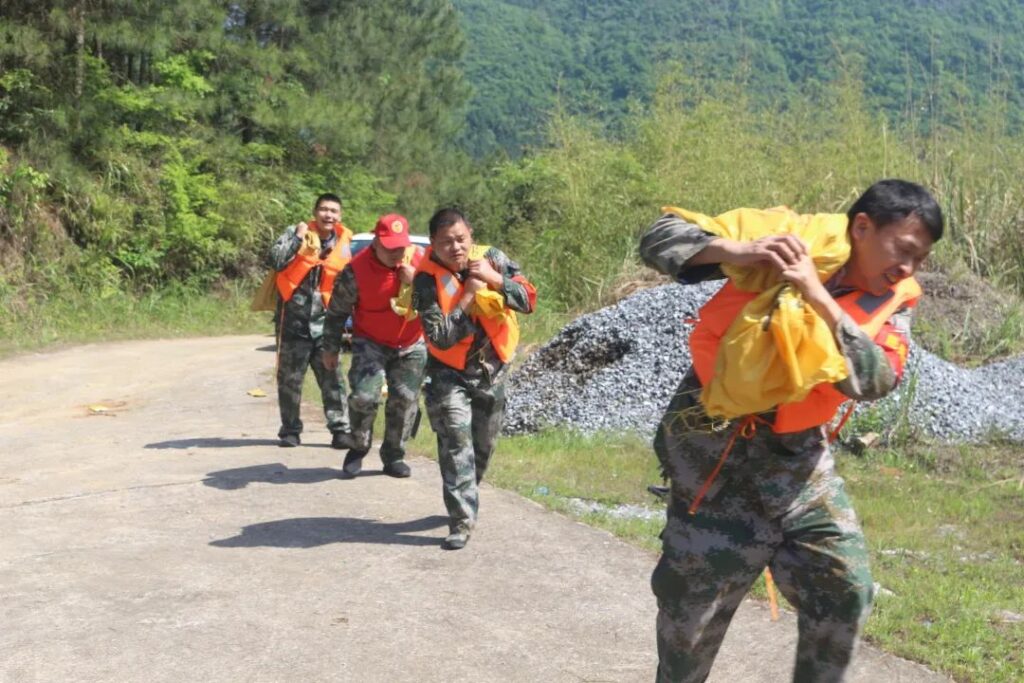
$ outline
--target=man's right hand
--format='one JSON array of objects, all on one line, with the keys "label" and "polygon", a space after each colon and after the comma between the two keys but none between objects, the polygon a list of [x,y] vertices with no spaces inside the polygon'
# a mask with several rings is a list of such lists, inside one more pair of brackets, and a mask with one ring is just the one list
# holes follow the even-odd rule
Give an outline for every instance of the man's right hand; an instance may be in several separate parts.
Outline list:
[{"label": "man's right hand", "polygon": [[296,237],[302,239],[308,230],[308,226],[306,222],[301,222],[296,226],[295,233]]},{"label": "man's right hand", "polygon": [[339,354],[326,351],[322,351],[322,361],[325,368],[329,371],[334,371],[338,368],[339,362]]}]

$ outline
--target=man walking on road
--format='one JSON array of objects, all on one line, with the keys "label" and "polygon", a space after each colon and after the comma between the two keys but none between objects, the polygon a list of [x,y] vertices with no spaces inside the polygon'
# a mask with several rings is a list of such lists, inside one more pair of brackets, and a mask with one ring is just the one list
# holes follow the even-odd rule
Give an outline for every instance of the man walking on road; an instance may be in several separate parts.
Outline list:
[{"label": "man walking on road", "polygon": [[276,274],[276,285],[279,296],[275,318],[278,353],[277,379],[281,426],[278,434],[282,448],[299,446],[303,424],[300,418],[300,406],[303,380],[308,367],[312,367],[321,392],[327,425],[332,434],[332,447],[344,448],[350,437],[344,382],[337,368],[329,369],[323,365],[322,342],[324,320],[336,277],[351,259],[350,244],[352,233],[341,223],[342,203],[337,195],[327,193],[319,196],[314,205],[314,219],[287,228],[270,249],[268,260]]},{"label": "man walking on road", "polygon": [[[794,681],[822,683],[843,680],[874,593],[864,537],[829,450],[826,428],[844,400],[874,400],[890,392],[900,379],[906,357],[910,310],[922,292],[912,276],[944,230],[941,210],[926,189],[907,181],[885,180],[872,185],[845,215],[799,216],[783,207],[764,211],[741,209],[712,219],[680,209],[666,214],[649,228],[639,247],[645,263],[685,284],[729,275],[729,282],[701,310],[690,343],[694,361],[666,411],[653,444],[671,485],[662,556],[651,578],[657,601],[658,681],[698,683],[706,679],[730,621],[749,588],[767,565],[780,589],[799,614],[799,636]],[[710,390],[731,368],[721,354],[737,347],[745,338],[728,336],[758,292],[739,288],[735,280],[749,274],[798,295],[798,319],[821,325],[824,350],[837,355],[838,380],[814,385],[802,398],[779,402],[762,411],[726,419],[709,416]],[[834,271],[820,273],[809,245],[840,246]],[[775,295],[776,307],[764,318],[752,318],[760,336],[783,315],[782,293]],[[758,368],[760,358],[751,358],[740,366],[743,380]],[[815,226],[803,240],[791,232],[799,225]],[[758,386],[733,394],[744,401],[764,387]],[[749,225],[764,225],[766,234],[747,235]],[[718,230],[732,227],[744,237],[724,237]]]},{"label": "man walking on road", "polygon": [[444,500],[449,516],[449,533],[442,546],[447,549],[461,549],[466,545],[477,518],[479,499],[478,486],[489,464],[504,417],[507,370],[518,343],[519,330],[516,312],[530,313],[535,309],[536,291],[521,273],[518,265],[497,248],[474,244],[471,226],[460,211],[451,208],[439,210],[428,223],[431,245],[422,261],[413,281],[413,305],[420,314],[430,356],[427,363],[426,405],[431,424],[438,437],[438,459],[442,475]]},{"label": "man walking on road", "polygon": [[352,425],[351,443],[343,465],[343,476],[350,478],[361,472],[362,460],[371,447],[373,425],[385,380],[387,384],[384,436],[380,451],[384,473],[399,478],[410,477],[410,469],[404,461],[406,442],[418,413],[418,398],[427,357],[420,321],[411,307],[411,282],[424,252],[410,243],[408,219],[398,214],[389,214],[378,219],[371,245],[358,254],[336,279],[324,327],[324,367],[337,370],[344,323],[350,314],[353,318],[352,361],[349,373],[349,414]]}]

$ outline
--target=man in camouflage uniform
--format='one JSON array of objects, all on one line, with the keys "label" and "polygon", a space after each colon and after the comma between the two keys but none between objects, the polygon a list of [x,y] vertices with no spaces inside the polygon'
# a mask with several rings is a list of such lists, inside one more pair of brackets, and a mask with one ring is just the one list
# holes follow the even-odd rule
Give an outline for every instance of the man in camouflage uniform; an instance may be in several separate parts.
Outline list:
[{"label": "man in camouflage uniform", "polygon": [[[775,433],[769,425],[773,413],[761,415],[755,431],[736,438],[726,461],[694,512],[692,507],[734,434],[738,420],[725,423],[708,418],[700,401],[701,385],[691,367],[671,401],[655,437],[654,449],[671,484],[661,558],[651,578],[658,603],[657,635],[659,656],[658,681],[705,681],[733,614],[748,590],[767,565],[782,593],[798,611],[799,637],[794,681],[817,682],[842,681],[874,594],[865,541],[842,479],[836,474],[824,425],[793,433]],[[851,290],[877,292],[911,275],[942,232],[942,213],[924,188],[902,181],[881,181],[867,191],[848,213],[853,251],[847,264],[822,287],[812,266],[795,275],[810,259],[803,244],[791,235],[779,235],[744,244],[718,238],[670,213],[653,223],[641,240],[640,253],[647,264],[684,284],[723,277],[719,263],[770,265],[794,285],[829,324],[851,374],[834,387],[853,400],[875,400],[895,388],[903,366],[898,351],[868,337],[846,313],[829,308],[825,296],[838,297]],[[905,346],[910,327],[909,310],[899,311],[888,321],[890,339],[894,328]]]},{"label": "man in camouflage uniform", "polygon": [[402,288],[409,288],[422,251],[411,246],[407,219],[397,214],[380,217],[376,225],[372,244],[356,256],[337,278],[326,317],[324,341],[324,365],[331,369],[337,368],[344,322],[353,314],[352,360],[349,375],[349,414],[352,424],[351,444],[343,465],[343,477],[350,478],[360,473],[362,460],[371,447],[373,426],[385,379],[387,383],[384,436],[380,449],[384,473],[400,479],[411,475],[410,469],[404,461],[405,445],[418,413],[418,398],[427,356],[418,317],[398,314],[410,308],[411,301],[399,301]]},{"label": "man in camouflage uniform", "polygon": [[345,385],[339,370],[325,368],[322,361],[322,343],[326,304],[335,275],[348,260],[351,234],[341,223],[342,207],[340,197],[326,192],[318,197],[314,206],[314,219],[287,228],[269,250],[268,263],[277,273],[278,301],[275,316],[278,352],[277,379],[281,426],[278,434],[283,447],[298,447],[303,426],[300,416],[302,385],[307,368],[311,366],[320,388],[327,425],[332,434],[332,447],[343,447],[350,437]]},{"label": "man in camouflage uniform", "polygon": [[487,469],[504,418],[507,371],[516,346],[482,318],[477,308],[477,292],[498,293],[503,315],[514,316],[513,312],[532,313],[536,299],[535,288],[521,275],[519,266],[498,249],[477,247],[472,240],[472,228],[460,211],[443,208],[431,218],[429,226],[431,246],[413,281],[413,307],[419,312],[430,353],[426,367],[430,382],[425,391],[427,411],[438,440],[438,458],[442,476],[444,501],[449,515],[449,533],[442,547],[454,550],[464,547],[476,522],[479,504],[479,485]]}]

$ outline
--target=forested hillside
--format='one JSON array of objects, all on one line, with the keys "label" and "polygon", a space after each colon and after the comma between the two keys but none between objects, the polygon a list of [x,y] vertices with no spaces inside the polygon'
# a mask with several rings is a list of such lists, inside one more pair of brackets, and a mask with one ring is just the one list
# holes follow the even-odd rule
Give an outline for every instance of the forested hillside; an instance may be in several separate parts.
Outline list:
[{"label": "forested hillside", "polygon": [[465,45],[452,7],[442,0],[384,3],[361,0],[322,2],[283,0],[272,2],[77,0],[5,0],[0,8],[0,164],[5,170],[0,187],[0,272],[6,285],[37,281],[44,263],[58,261],[70,281],[85,281],[118,291],[126,279],[136,286],[160,286],[171,282],[204,283],[249,272],[270,231],[309,215],[311,200],[326,188],[345,187],[350,221],[363,226],[376,212],[392,208],[399,193],[406,205],[435,192],[423,171],[445,164],[467,92],[458,63]]},{"label": "forested hillside", "polygon": [[474,90],[464,144],[480,155],[502,147],[517,155],[523,146],[540,142],[544,119],[559,101],[571,112],[589,114],[619,132],[631,101],[650,102],[661,65],[679,62],[694,76],[737,82],[766,102],[834,80],[843,69],[862,76],[870,99],[893,115],[930,122],[939,110],[953,105],[970,109],[998,97],[1020,107],[1024,90],[1024,5],[1010,0],[862,0],[855,2],[824,2],[820,0],[731,0],[724,2],[685,0],[600,1],[576,0],[455,0],[469,41],[465,70]]}]

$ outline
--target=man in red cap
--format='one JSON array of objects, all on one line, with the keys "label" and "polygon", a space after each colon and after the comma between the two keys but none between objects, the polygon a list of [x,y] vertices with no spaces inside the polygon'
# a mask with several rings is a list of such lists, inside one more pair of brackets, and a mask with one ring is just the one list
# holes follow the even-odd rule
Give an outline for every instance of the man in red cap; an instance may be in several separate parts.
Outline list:
[{"label": "man in red cap", "polygon": [[385,431],[380,450],[384,473],[394,477],[409,477],[410,469],[404,461],[405,445],[418,411],[418,397],[423,378],[427,355],[420,322],[411,305],[411,282],[424,251],[410,243],[408,219],[398,214],[388,214],[377,220],[371,245],[356,255],[336,279],[324,327],[323,364],[328,368],[338,367],[343,324],[351,313],[353,319],[352,362],[348,377],[351,388],[348,403],[352,434],[343,466],[343,477],[350,478],[361,472],[362,460],[371,447],[373,425],[385,380],[388,390],[385,412]]}]

